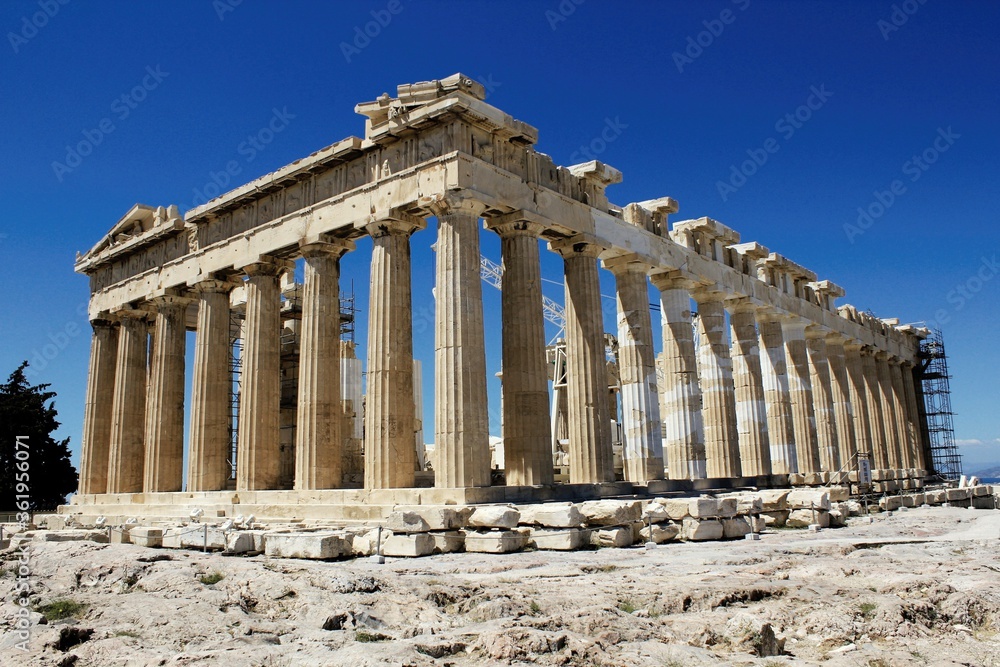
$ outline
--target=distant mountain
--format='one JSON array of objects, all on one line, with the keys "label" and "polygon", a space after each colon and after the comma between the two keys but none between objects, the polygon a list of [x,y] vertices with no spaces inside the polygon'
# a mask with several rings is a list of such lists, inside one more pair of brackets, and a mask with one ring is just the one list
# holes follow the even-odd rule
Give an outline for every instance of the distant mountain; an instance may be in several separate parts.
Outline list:
[{"label": "distant mountain", "polygon": [[1000,464],[994,464],[987,467],[981,468],[980,470],[967,474],[981,478],[1000,478]]}]

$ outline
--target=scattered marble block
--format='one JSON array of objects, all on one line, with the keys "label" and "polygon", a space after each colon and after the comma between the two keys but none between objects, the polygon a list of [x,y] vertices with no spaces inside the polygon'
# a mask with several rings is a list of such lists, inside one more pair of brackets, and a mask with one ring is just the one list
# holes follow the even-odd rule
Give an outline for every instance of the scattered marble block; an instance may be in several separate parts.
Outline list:
[{"label": "scattered marble block", "polygon": [[850,489],[845,486],[833,486],[826,488],[829,495],[829,500],[831,503],[838,502],[844,502],[850,499]]},{"label": "scattered marble block", "polygon": [[34,541],[47,542],[88,541],[102,543],[109,543],[107,529],[96,530],[82,529],[67,529],[55,531],[49,530],[37,531],[34,536]]},{"label": "scattered marble block", "polygon": [[603,547],[620,548],[630,546],[634,543],[634,534],[631,526],[625,527],[606,528],[595,530],[591,532],[591,544],[594,546]]},{"label": "scattered marble block", "polygon": [[687,499],[683,498],[657,498],[654,502],[662,505],[666,511],[667,517],[672,520],[676,521],[680,521],[689,516],[689,503]]},{"label": "scattered marble block", "polygon": [[265,554],[270,557],[327,560],[351,555],[352,551],[351,544],[341,535],[326,533],[270,533],[265,536]]},{"label": "scattered marble block", "polygon": [[751,532],[751,527],[749,522],[746,517],[730,518],[722,519],[723,535],[724,539],[741,539]]},{"label": "scattered marble block", "polygon": [[111,531],[110,540],[110,544],[131,544],[130,534],[131,526],[126,526],[122,527],[113,527]]},{"label": "scattered marble block", "polygon": [[723,517],[732,517],[736,515],[738,510],[738,503],[736,498],[730,497],[717,499],[718,507],[718,516]]},{"label": "scattered marble block", "polygon": [[804,528],[813,525],[817,525],[823,528],[829,527],[830,523],[829,512],[817,509],[815,512],[805,509],[797,509],[790,512],[785,525],[792,528]]},{"label": "scattered marble block", "polygon": [[430,533],[434,541],[434,553],[445,553],[460,552],[465,550],[465,537],[463,531],[453,530]]},{"label": "scattered marble block", "polygon": [[719,500],[709,497],[700,497],[698,498],[693,498],[689,500],[689,516],[696,519],[703,518],[714,518],[719,516]]},{"label": "scattered marble block", "polygon": [[817,486],[821,485],[825,483],[822,473],[806,473],[804,476],[804,481],[806,485],[811,486]]},{"label": "scattered marble block", "polygon": [[245,531],[232,531],[225,535],[226,540],[225,551],[230,554],[240,554],[256,552],[256,545],[253,532]]},{"label": "scattered marble block", "polygon": [[791,491],[778,489],[766,489],[759,492],[762,502],[762,511],[767,512],[773,512],[787,509],[787,497]]},{"label": "scattered marble block", "polygon": [[963,500],[967,500],[969,496],[968,489],[960,488],[946,489],[946,498],[948,502],[954,502]]},{"label": "scattered marble block", "polygon": [[795,486],[801,486],[805,484],[805,475],[797,473],[790,473],[788,476],[788,481],[790,485]]},{"label": "scattered marble block", "polygon": [[762,512],[760,517],[766,527],[778,528],[786,525],[790,512],[787,510],[779,510],[781,511]]},{"label": "scattered marble block", "polygon": [[690,517],[683,520],[682,531],[684,539],[692,541],[698,541],[717,540],[722,539],[724,535],[724,531],[722,523],[716,519],[701,519]]},{"label": "scattered marble block", "polygon": [[518,510],[508,506],[485,505],[483,506],[477,506],[470,515],[466,523],[468,526],[478,528],[499,528],[510,529],[516,527],[520,519],[520,514]]},{"label": "scattered marble block", "polygon": [[386,518],[385,528],[395,533],[423,532],[443,530],[453,530],[461,528],[471,511],[471,507],[460,510],[449,507],[420,506],[422,507],[398,507]]},{"label": "scattered marble block", "polygon": [[427,533],[409,533],[407,534],[394,534],[385,539],[382,546],[382,554],[386,556],[407,558],[427,556],[433,553],[435,548],[435,540],[433,536]]},{"label": "scattered marble block", "polygon": [[668,521],[670,518],[668,513],[666,507],[659,503],[653,502],[649,502],[644,509],[642,517],[643,521],[647,521],[651,523],[660,523]]},{"label": "scattered marble block", "polygon": [[159,528],[145,527],[133,527],[129,533],[132,544],[144,547],[161,547],[163,538],[163,530]]},{"label": "scattered marble block", "polygon": [[808,509],[814,507],[818,510],[823,510],[828,511],[830,508],[830,497],[827,491],[820,489],[796,489],[789,492],[786,501],[789,508],[794,509]]},{"label": "scattered marble block", "polygon": [[521,525],[537,525],[550,528],[574,528],[582,526],[587,520],[578,506],[572,503],[553,503],[551,504],[538,504],[519,507]]},{"label": "scattered marble block", "polygon": [[465,531],[465,548],[466,552],[499,554],[520,551],[527,545],[528,537],[525,532],[510,530],[495,530],[486,532],[476,531]]},{"label": "scattered marble block", "polygon": [[641,503],[631,501],[599,500],[597,501],[588,501],[580,504],[580,509],[589,525],[600,526],[616,526],[625,525],[641,519]]},{"label": "scattered marble block", "polygon": [[574,527],[557,530],[545,528],[530,528],[529,545],[539,550],[551,550],[564,551],[580,549],[589,544],[590,531]]},{"label": "scattered marble block", "polygon": [[649,527],[643,528],[640,533],[640,540],[644,542],[653,542],[657,544],[661,544],[675,539],[680,534],[680,527],[673,523],[654,523]]}]

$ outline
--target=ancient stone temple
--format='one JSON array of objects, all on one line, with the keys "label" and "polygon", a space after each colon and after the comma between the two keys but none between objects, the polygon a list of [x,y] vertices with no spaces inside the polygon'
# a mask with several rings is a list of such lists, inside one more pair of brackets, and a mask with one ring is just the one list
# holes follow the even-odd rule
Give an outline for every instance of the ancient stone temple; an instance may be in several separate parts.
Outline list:
[{"label": "ancient stone temple", "polygon": [[[529,501],[693,489],[857,481],[859,467],[878,480],[917,480],[927,468],[913,370],[924,331],[835,303],[845,292],[830,281],[708,217],[667,222],[679,205],[667,195],[622,206],[610,203],[605,189],[623,179],[620,171],[596,161],[564,167],[534,149],[539,131],[486,103],[483,86],[460,74],[442,80],[409,84],[355,108],[366,119],[364,138],[349,137],[180,215],[176,207],[135,206],[75,266],[90,278],[93,333],[77,505],[160,508],[187,504],[264,507],[274,516],[320,516],[336,507],[342,516],[369,516],[394,503]],[[419,409],[415,407],[411,241],[435,243],[433,489],[419,467]],[[492,485],[479,234],[498,234],[502,249],[502,390],[505,485]],[[563,260],[565,291],[565,400],[568,480],[556,483],[539,253],[557,253]],[[364,399],[346,400],[341,368],[356,352],[340,342],[340,260],[364,236],[372,243],[369,283],[367,350],[356,350],[367,371]],[[610,393],[599,278],[602,269],[614,274],[618,302],[616,393]],[[611,425],[621,401],[622,472],[614,468]],[[654,342],[649,285],[658,290],[663,340]],[[188,332],[193,332],[193,370],[186,367]],[[296,349],[294,375],[286,362],[291,344]],[[304,278],[294,282],[296,262]]]}]

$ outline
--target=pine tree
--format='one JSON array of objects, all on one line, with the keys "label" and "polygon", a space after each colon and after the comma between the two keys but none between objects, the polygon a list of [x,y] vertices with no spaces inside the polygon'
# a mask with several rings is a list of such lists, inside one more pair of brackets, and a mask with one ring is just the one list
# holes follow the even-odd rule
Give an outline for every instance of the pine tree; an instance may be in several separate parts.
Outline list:
[{"label": "pine tree", "polygon": [[65,502],[67,494],[77,489],[77,473],[70,461],[69,438],[57,442],[51,435],[59,426],[54,400],[56,393],[48,390],[49,384],[30,386],[23,371],[28,365],[26,360],[10,376],[6,384],[0,385],[0,511],[13,511],[20,508],[17,502],[27,495],[31,511],[50,510]]}]

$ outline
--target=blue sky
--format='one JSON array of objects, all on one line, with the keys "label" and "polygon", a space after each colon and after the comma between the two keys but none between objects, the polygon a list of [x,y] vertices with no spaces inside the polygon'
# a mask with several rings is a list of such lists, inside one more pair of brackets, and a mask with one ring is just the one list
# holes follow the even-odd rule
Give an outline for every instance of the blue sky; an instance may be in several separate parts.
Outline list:
[{"label": "blue sky", "polygon": [[[489,102],[539,129],[538,149],[565,165],[595,157],[624,171],[624,182],[608,191],[617,204],[669,195],[680,201],[679,219],[710,216],[843,286],[849,303],[904,322],[939,321],[950,355],[956,430],[968,468],[1000,461],[996,329],[1000,290],[996,201],[1000,164],[1000,95],[994,79],[1000,68],[1000,6],[993,2],[848,1],[602,2],[595,0],[486,3],[403,0],[337,3],[190,0],[156,3],[13,0],[0,4],[0,85],[2,124],[0,270],[5,303],[0,315],[0,372],[5,376],[23,359],[34,360],[33,381],[53,383],[63,428],[78,453],[89,350],[86,278],[72,272],[75,251],[87,251],[135,202],[191,208],[235,161],[231,188],[364,129],[353,107],[401,84],[464,72],[488,85]],[[416,353],[424,359],[426,423],[432,420],[431,231],[414,238]],[[366,305],[369,242],[343,261],[344,284]],[[499,294],[484,285],[488,324],[497,321]],[[499,342],[489,325],[490,371],[499,370]],[[549,255],[542,266],[547,279],[560,280],[560,261]],[[499,260],[499,242],[484,231],[482,252]],[[547,294],[562,302],[560,287],[548,283]],[[613,302],[608,301],[606,324],[613,331]],[[358,341],[363,344],[366,313],[361,312]],[[613,279],[604,275],[604,293],[613,295]],[[491,402],[498,401],[498,384],[490,380]]]}]

